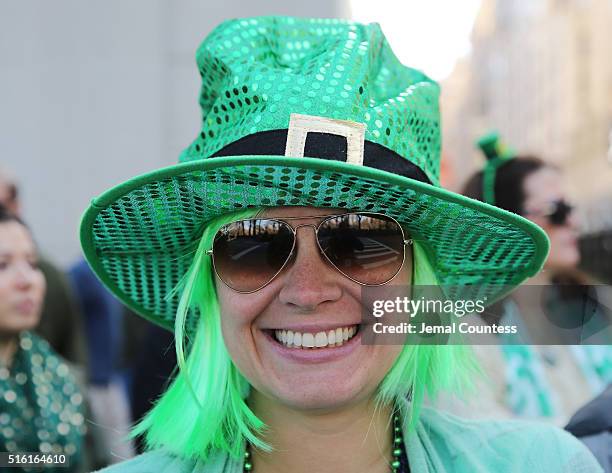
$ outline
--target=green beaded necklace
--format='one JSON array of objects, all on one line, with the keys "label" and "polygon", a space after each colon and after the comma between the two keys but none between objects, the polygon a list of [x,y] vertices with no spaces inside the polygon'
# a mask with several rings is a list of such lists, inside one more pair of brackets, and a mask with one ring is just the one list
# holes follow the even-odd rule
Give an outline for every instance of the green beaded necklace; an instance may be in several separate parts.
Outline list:
[{"label": "green beaded necklace", "polygon": [[[393,459],[391,463],[391,473],[401,473],[400,466],[401,468],[401,463],[400,459],[402,455],[404,447],[399,418],[398,414],[393,414]],[[253,465],[251,459],[250,445],[247,441],[244,457],[243,473],[253,473],[254,471]]]}]

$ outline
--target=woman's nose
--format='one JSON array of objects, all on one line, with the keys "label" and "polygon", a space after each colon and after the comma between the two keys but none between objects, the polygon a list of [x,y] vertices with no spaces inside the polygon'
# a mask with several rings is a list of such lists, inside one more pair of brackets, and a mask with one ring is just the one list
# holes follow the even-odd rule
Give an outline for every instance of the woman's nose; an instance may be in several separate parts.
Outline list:
[{"label": "woman's nose", "polygon": [[580,218],[575,209],[572,209],[569,214],[567,218],[566,223],[571,229],[576,230],[579,228]]},{"label": "woman's nose", "polygon": [[14,265],[16,266],[13,269],[13,275],[15,286],[20,289],[29,289],[34,283],[36,276],[36,271],[27,263],[22,263]]},{"label": "woman's nose", "polygon": [[302,312],[313,312],[322,304],[338,300],[342,294],[342,275],[328,264],[317,243],[314,225],[301,225],[296,228],[296,245],[290,266],[281,278],[282,288],[279,294],[280,301]]}]

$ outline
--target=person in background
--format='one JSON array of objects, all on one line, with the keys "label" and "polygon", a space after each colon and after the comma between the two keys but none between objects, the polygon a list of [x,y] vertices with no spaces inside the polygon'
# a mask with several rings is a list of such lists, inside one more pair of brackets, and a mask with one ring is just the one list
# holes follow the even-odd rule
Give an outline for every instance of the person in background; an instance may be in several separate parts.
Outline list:
[{"label": "person in background", "polygon": [[107,465],[133,457],[135,453],[132,439],[124,439],[129,432],[131,417],[125,382],[117,369],[118,356],[122,345],[122,332],[124,307],[99,281],[85,261],[81,259],[69,270],[69,277],[84,317],[89,359],[88,397],[93,419],[92,429],[96,439],[95,452],[97,461],[102,465]]},{"label": "person in background", "polygon": [[[134,422],[141,420],[154,405],[157,399],[163,394],[173,378],[173,373],[177,365],[176,355],[174,349],[174,337],[169,331],[149,322],[131,312],[129,325],[133,329],[129,333],[133,333],[137,328],[140,332],[141,338],[136,346],[137,351],[131,358],[130,371],[131,377],[130,404]],[[144,439],[141,435],[135,438],[136,449],[141,453],[145,450]]]},{"label": "person in background", "polygon": [[[140,316],[129,308],[125,307],[123,318],[123,341],[119,366],[125,376],[128,388],[131,414],[134,422],[140,421],[154,405],[156,401],[172,381],[173,373],[177,366],[177,362],[174,349],[174,338],[170,332],[156,324]],[[135,450],[141,454],[144,450],[144,439],[141,435],[134,438]]]},{"label": "person in background", "polygon": [[606,390],[593,400],[579,410],[570,420],[569,424],[564,428],[585,443],[604,468],[605,473],[612,473],[612,384]]},{"label": "person in background", "polygon": [[[83,378],[87,368],[87,357],[81,315],[65,274],[48,259],[41,255],[39,259],[39,266],[46,279],[47,288],[40,322],[36,330],[38,334],[48,341],[55,351],[76,368],[78,378]],[[21,201],[19,195],[19,190],[15,180],[7,170],[0,168],[0,204],[17,217],[21,217]]]},{"label": "person in background", "polygon": [[[32,332],[39,322],[45,293],[45,278],[38,265],[38,254],[30,231],[20,219],[0,205],[0,452],[36,452],[68,455],[70,467],[49,468],[44,471],[69,472],[84,472],[83,438],[85,433],[83,397],[67,364],[42,338]],[[20,471],[32,471],[24,468]]]},{"label": "person in background", "polygon": [[[495,310],[506,321],[524,322],[530,317],[537,319],[532,309],[544,305],[549,318],[552,314],[579,317],[578,324],[585,321],[585,309],[576,305],[581,299],[571,293],[585,277],[568,279],[570,274],[579,274],[576,270],[580,257],[577,244],[577,233],[575,215],[569,201],[560,170],[533,156],[519,156],[502,145],[497,132],[484,136],[478,144],[487,158],[486,167],[468,180],[463,193],[467,196],[483,201],[527,218],[542,228],[550,239],[550,251],[542,271],[525,283],[547,289],[543,292],[523,286],[496,306]],[[475,347],[490,379],[490,389],[482,390],[478,403],[471,412],[476,416],[514,416],[549,419],[562,427],[577,409],[605,389],[612,381],[612,347],[608,344],[612,341],[604,335],[587,332],[592,325],[606,315],[598,312],[598,316],[591,320],[593,324],[583,326],[586,343],[601,343],[580,345],[529,345],[507,344]],[[554,285],[560,280],[573,282],[571,286]],[[470,411],[463,405],[456,408],[463,414]],[[545,304],[541,304],[539,296],[544,296]]]}]

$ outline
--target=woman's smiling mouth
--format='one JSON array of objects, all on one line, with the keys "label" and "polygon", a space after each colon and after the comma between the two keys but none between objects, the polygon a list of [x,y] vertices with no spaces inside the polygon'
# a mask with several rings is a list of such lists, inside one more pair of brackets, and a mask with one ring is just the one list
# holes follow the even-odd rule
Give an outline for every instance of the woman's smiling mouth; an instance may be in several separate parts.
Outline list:
[{"label": "woman's smiling mouth", "polygon": [[308,364],[329,362],[342,359],[348,356],[360,347],[361,334],[360,325],[354,324],[350,325],[342,325],[335,328],[331,327],[316,327],[308,328],[304,327],[299,330],[277,329],[265,329],[261,331],[272,352],[289,361]]},{"label": "woman's smiling mouth", "polygon": [[287,347],[306,349],[332,347],[340,347],[358,333],[359,325],[342,326],[332,330],[315,332],[284,330],[274,330],[274,336],[277,341]]}]

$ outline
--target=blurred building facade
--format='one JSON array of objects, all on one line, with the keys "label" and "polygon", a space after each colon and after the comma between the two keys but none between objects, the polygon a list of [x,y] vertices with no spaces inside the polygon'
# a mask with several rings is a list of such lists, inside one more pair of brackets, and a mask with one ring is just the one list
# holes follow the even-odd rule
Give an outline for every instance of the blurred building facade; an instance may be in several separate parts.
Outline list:
[{"label": "blurred building facade", "polygon": [[444,138],[444,151],[454,178],[451,187],[459,189],[471,173],[482,166],[483,161],[474,148],[474,139],[491,129],[499,129],[506,144],[523,153],[533,153],[561,166],[567,175],[571,193],[579,204],[592,209],[597,218],[586,218],[585,231],[595,231],[596,227],[612,229],[612,194],[612,159],[608,159],[612,143],[612,55],[609,47],[612,43],[612,0],[483,0],[472,34],[472,51],[470,56],[458,62],[451,76],[443,83],[441,100]]}]

